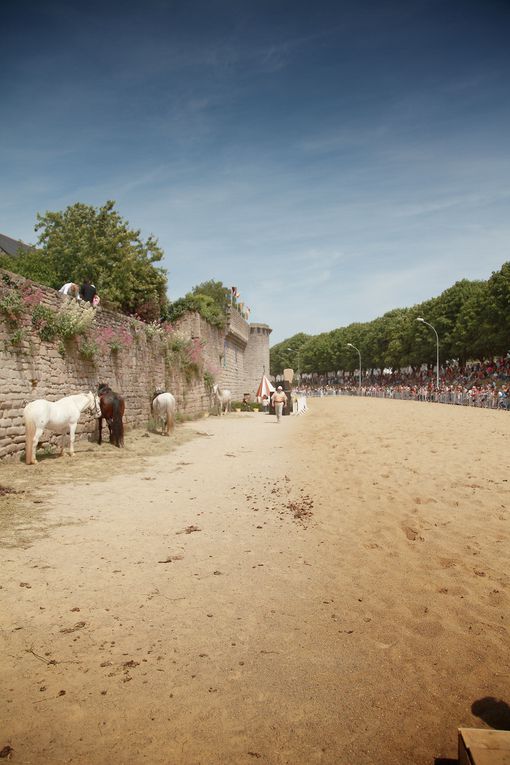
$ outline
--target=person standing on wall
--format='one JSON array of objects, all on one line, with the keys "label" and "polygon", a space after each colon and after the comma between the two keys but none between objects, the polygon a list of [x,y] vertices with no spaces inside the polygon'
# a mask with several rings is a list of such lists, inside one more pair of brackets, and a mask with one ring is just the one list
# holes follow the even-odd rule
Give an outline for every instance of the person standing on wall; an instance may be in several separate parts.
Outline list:
[{"label": "person standing on wall", "polygon": [[281,421],[281,417],[284,409],[287,403],[287,396],[283,390],[282,386],[278,386],[277,390],[272,394],[272,402],[275,409],[276,418],[278,423]]},{"label": "person standing on wall", "polygon": [[90,278],[85,279],[80,288],[80,298],[92,304],[95,296],[97,295],[97,291],[95,285],[91,284]]}]

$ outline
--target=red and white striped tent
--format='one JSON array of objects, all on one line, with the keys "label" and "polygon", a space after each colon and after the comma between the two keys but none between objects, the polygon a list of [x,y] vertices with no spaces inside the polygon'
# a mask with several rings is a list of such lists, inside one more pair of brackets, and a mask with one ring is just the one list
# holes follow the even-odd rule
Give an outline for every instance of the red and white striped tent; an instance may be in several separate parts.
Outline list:
[{"label": "red and white striped tent", "polygon": [[271,394],[275,391],[275,388],[267,377],[264,374],[258,387],[256,395],[257,399],[262,398],[265,394],[269,398],[271,398]]}]

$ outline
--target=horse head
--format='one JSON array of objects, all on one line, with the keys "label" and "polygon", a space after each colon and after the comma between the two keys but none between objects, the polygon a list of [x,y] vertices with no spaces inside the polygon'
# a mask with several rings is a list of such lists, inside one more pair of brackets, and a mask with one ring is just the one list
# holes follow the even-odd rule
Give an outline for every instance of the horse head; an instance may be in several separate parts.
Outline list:
[{"label": "horse head", "polygon": [[87,407],[92,414],[97,418],[101,417],[101,413],[99,397],[90,390],[87,395],[88,405]]}]

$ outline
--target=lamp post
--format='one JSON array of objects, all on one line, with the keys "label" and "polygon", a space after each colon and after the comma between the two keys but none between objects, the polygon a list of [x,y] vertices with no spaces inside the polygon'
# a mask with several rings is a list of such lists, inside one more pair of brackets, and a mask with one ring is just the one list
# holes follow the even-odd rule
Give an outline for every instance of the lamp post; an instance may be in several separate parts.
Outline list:
[{"label": "lamp post", "polygon": [[436,389],[439,390],[439,339],[438,334],[434,326],[421,317],[417,317],[416,320],[430,327],[434,332],[436,336]]},{"label": "lamp post", "polygon": [[285,350],[292,352],[293,353],[297,353],[297,375],[299,379],[299,384],[300,382],[300,351],[298,348],[297,350],[289,347]]},{"label": "lamp post", "polygon": [[352,348],[356,350],[359,356],[359,395],[361,395],[361,380],[362,370],[361,353],[358,348],[351,343],[347,343],[347,346]]}]

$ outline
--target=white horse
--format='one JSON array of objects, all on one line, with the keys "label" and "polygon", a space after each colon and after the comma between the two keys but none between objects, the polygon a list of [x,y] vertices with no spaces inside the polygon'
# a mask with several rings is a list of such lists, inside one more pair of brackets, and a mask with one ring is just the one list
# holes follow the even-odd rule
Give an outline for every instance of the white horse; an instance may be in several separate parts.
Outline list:
[{"label": "white horse", "polygon": [[162,429],[162,435],[168,436],[171,431],[173,431],[175,425],[176,405],[175,397],[170,392],[162,392],[154,397],[151,406],[152,413],[157,420],[161,421]]},{"label": "white horse", "polygon": [[55,402],[51,402],[43,399],[34,400],[26,405],[23,411],[25,426],[25,446],[26,464],[37,464],[36,449],[44,430],[49,430],[62,434],[62,443],[61,454],[64,454],[64,437],[69,430],[70,438],[70,456],[74,456],[74,442],[76,429],[81,413],[88,408],[97,417],[101,416],[98,398],[94,393],[88,392],[65,397]]},{"label": "white horse", "polygon": [[230,411],[232,395],[230,390],[224,389],[220,389],[216,383],[212,389],[214,394],[217,412],[220,416]]}]

